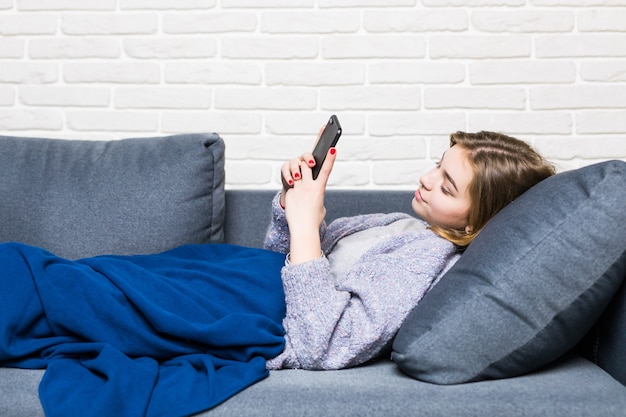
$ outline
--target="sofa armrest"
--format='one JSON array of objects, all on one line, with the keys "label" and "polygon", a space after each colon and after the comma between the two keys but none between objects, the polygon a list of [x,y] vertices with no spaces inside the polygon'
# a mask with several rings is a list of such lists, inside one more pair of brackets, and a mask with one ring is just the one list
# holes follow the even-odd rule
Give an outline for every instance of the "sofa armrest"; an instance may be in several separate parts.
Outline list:
[{"label": "sofa armrest", "polygon": [[197,133],[154,138],[138,138],[107,141],[93,140],[70,140],[0,136],[0,241],[15,241],[43,247],[62,257],[77,258],[111,253],[128,254],[160,252],[183,244],[218,242],[223,240],[224,192],[224,142],[216,133]]}]

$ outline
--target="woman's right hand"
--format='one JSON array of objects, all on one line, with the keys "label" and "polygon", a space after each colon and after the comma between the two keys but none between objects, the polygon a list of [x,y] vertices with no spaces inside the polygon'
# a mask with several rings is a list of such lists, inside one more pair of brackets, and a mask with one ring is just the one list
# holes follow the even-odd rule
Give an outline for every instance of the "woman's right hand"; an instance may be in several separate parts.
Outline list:
[{"label": "woman's right hand", "polygon": [[323,222],[326,212],[324,204],[326,186],[336,158],[335,148],[330,148],[318,176],[314,181],[311,168],[316,164],[311,153],[307,153],[284,164],[281,169],[281,174],[286,185],[281,194],[281,203],[285,209],[285,216],[289,227],[291,239],[290,244],[292,263],[302,263],[320,256],[320,247],[319,226]]}]

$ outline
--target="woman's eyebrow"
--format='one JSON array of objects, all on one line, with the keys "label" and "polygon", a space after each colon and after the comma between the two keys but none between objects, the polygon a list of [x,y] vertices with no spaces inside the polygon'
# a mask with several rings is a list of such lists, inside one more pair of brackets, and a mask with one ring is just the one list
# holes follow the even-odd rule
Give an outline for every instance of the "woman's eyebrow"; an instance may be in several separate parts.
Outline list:
[{"label": "woman's eyebrow", "polygon": [[451,176],[450,176],[448,172],[444,170],[443,173],[444,177],[449,181],[457,192],[458,192],[458,188],[455,182]]},{"label": "woman's eyebrow", "polygon": [[[458,188],[454,180],[453,179],[446,170],[443,170],[443,174],[445,179],[449,181],[457,192],[458,192]],[[445,158],[446,151],[444,151],[440,160],[440,162],[443,162],[444,156]]]}]

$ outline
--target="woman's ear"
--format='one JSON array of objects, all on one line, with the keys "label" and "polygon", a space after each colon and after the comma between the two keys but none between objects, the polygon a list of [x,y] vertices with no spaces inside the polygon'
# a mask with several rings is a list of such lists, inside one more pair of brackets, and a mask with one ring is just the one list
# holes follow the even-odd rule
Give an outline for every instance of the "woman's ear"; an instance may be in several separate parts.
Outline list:
[{"label": "woman's ear", "polygon": [[465,230],[465,233],[469,235],[470,234],[472,233],[473,228],[469,225],[467,225],[464,230]]}]

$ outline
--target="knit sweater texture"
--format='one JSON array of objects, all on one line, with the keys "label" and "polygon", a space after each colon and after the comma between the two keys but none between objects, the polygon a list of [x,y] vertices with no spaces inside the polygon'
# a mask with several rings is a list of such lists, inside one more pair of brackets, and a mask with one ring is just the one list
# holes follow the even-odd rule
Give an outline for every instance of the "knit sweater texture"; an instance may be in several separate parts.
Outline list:
[{"label": "knit sweater texture", "polygon": [[[376,244],[365,252],[342,276],[333,276],[329,261],[325,256],[305,263],[285,265],[281,272],[286,304],[286,315],[283,322],[286,334],[286,347],[279,356],[267,362],[267,369],[298,368],[314,370],[347,368],[361,364],[389,352],[394,337],[406,317],[438,280],[459,258],[455,245],[426,229],[399,234]],[[319,227],[323,254],[329,255],[339,240],[346,236],[374,227],[386,226],[398,220],[411,217],[403,213],[363,215],[341,218]],[[288,254],[290,242],[289,230],[283,209],[279,206],[277,194],[272,203],[272,219],[265,238],[265,248]]]}]

